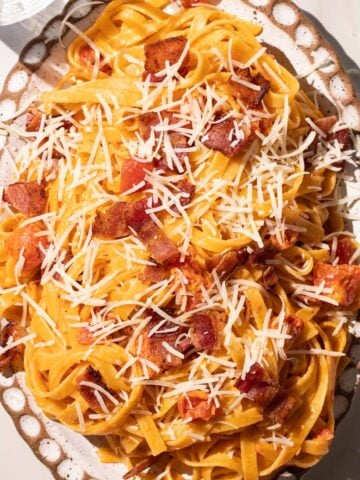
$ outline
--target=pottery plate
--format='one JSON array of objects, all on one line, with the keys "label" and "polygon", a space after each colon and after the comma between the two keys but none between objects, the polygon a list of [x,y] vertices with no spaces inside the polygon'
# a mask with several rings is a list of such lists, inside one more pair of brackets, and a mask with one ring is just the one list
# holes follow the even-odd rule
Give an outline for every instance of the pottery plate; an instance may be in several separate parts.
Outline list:
[{"label": "pottery plate", "polygon": [[[349,78],[341,66],[336,53],[321,37],[314,26],[290,0],[221,0],[219,8],[245,19],[259,23],[264,27],[261,39],[283,64],[303,80],[305,91],[316,90],[325,113],[337,110],[340,117],[354,129],[360,131],[360,102],[355,93]],[[10,378],[0,377],[0,400],[13,419],[18,431],[41,461],[50,468],[55,478],[73,480],[95,479],[100,480],[120,480],[126,470],[125,466],[118,464],[101,464],[97,458],[95,443],[61,425],[47,419],[37,407],[25,384],[24,374],[20,373]],[[70,10],[77,6],[69,20],[83,30],[93,22],[104,6],[81,6],[84,2],[70,1],[61,17],[57,16],[45,26],[40,36],[32,40],[21,53],[19,62],[8,74],[0,100],[0,120],[5,121],[13,117],[15,112],[24,111],[38,93],[53,87],[67,70],[66,51],[57,39],[61,21]],[[349,409],[358,376],[356,366],[360,360],[360,345],[355,338],[351,346],[349,355],[352,361],[339,379],[335,404],[336,416],[339,422]],[[0,184],[4,184],[11,173],[12,158],[20,146],[18,139],[0,137],[1,160]],[[277,478],[290,480],[300,478],[301,472],[292,471],[283,473]],[[73,38],[73,34],[64,30],[63,43],[67,46]],[[360,239],[360,221],[352,221],[352,228]],[[350,212],[359,218],[360,208],[356,203]],[[322,475],[309,478],[326,478]],[[359,478],[355,472],[352,480]],[[336,462],[335,470],[341,466]]]}]

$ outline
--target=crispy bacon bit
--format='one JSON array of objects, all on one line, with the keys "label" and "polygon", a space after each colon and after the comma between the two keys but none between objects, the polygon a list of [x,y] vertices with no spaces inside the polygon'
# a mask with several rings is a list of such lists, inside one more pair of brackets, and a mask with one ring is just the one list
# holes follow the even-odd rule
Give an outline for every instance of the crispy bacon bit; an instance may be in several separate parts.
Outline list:
[{"label": "crispy bacon bit", "polygon": [[[191,248],[189,250],[189,255],[186,256],[185,261],[178,266],[181,271],[181,278],[185,277],[187,282],[185,286],[188,297],[187,298],[186,309],[191,310],[204,300],[203,298],[202,287],[207,289],[211,287],[212,279],[207,270],[200,265],[196,258],[195,250]],[[175,269],[172,269],[173,273],[177,273]]]},{"label": "crispy bacon bit", "polygon": [[127,204],[126,213],[126,217],[128,226],[136,231],[147,221],[151,218],[149,216],[146,212],[147,207],[148,209],[147,199],[145,198],[140,200]]},{"label": "crispy bacon bit", "polygon": [[151,133],[151,131],[153,128],[155,137],[160,136],[160,132],[155,131],[155,127],[161,123],[167,124],[169,125],[178,123],[178,119],[174,117],[174,112],[164,110],[160,112],[148,112],[141,115],[138,118],[139,133],[144,140],[149,140]]},{"label": "crispy bacon bit", "polygon": [[183,207],[189,205],[191,202],[195,193],[195,185],[191,184],[190,182],[186,180],[182,180],[177,184],[178,190],[179,188],[180,203]]},{"label": "crispy bacon bit", "polygon": [[[127,191],[134,187],[144,180],[147,172],[152,170],[152,164],[139,162],[133,159],[128,159],[124,161],[121,169],[120,192],[122,193]],[[141,190],[147,187],[146,183],[140,190]]]},{"label": "crispy bacon bit", "polygon": [[124,479],[122,480],[127,480],[137,476],[145,470],[150,467],[154,464],[159,461],[159,458],[163,455],[157,455],[159,456],[154,456],[148,457],[138,463],[122,477]]},{"label": "crispy bacon bit", "polygon": [[[252,138],[253,134],[249,127],[245,125],[239,127],[235,126],[235,120],[231,118],[227,118],[219,123],[214,123],[203,138],[202,141],[208,148],[222,152],[226,156],[231,157],[239,154]],[[239,134],[236,133],[239,128]]]},{"label": "crispy bacon bit", "polygon": [[335,116],[327,116],[329,117],[325,117],[318,119],[314,120],[315,125],[320,129],[323,133],[328,134],[329,132],[336,123],[337,121],[337,117]]},{"label": "crispy bacon bit", "polygon": [[127,206],[126,202],[117,202],[106,210],[106,212],[98,212],[96,216],[95,220],[93,224],[93,233],[95,236],[112,239],[120,238],[128,236],[130,232],[127,225],[127,221],[126,214]]},{"label": "crispy bacon bit", "polygon": [[169,276],[169,272],[168,268],[159,265],[153,266],[147,265],[144,269],[140,276],[141,280],[142,280],[146,282],[156,283],[160,282],[164,280]]},{"label": "crispy bacon bit", "polygon": [[360,266],[339,265],[335,266],[319,262],[315,266],[313,276],[315,286],[319,286],[325,280],[325,287],[332,289],[332,293],[328,295],[338,302],[340,306],[350,307],[354,304],[357,305],[360,297]]},{"label": "crispy bacon bit", "polygon": [[283,425],[287,418],[293,410],[295,406],[296,402],[295,398],[291,397],[286,391],[282,389],[275,397],[266,408],[264,413],[273,424],[279,424]]},{"label": "crispy bacon bit", "polygon": [[[23,359],[25,347],[23,343],[8,350],[4,353],[0,355],[0,371],[4,371],[10,369],[17,371],[21,370],[23,367]],[[0,347],[5,348],[13,342],[18,340],[27,334],[26,332],[18,323],[13,320],[9,320],[7,324],[3,327],[0,333]]]},{"label": "crispy bacon bit", "polygon": [[223,411],[219,408],[217,408],[213,400],[209,398],[207,393],[200,390],[196,390],[191,392],[181,395],[178,401],[178,409],[180,414],[183,419],[201,420],[208,421],[215,416],[220,415]]},{"label": "crispy bacon bit", "polygon": [[355,251],[355,247],[354,242],[351,237],[344,237],[346,238],[339,239],[337,243],[336,257],[340,258],[339,259],[339,264],[349,264],[349,262]]},{"label": "crispy bacon bit", "polygon": [[[151,74],[151,81],[162,81],[164,77],[160,77],[156,75],[159,72],[165,70],[167,61],[171,66],[178,62],[187,44],[187,39],[182,36],[178,36],[156,41],[148,44],[144,46],[145,56],[145,75]],[[185,76],[188,71],[189,55],[187,54],[178,70],[181,75]]]},{"label": "crispy bacon bit", "polygon": [[308,306],[317,306],[321,304],[321,302],[319,299],[307,296],[308,295],[301,294],[299,295],[297,295],[297,299],[301,302]]},{"label": "crispy bacon bit", "polygon": [[91,345],[94,341],[94,337],[92,333],[89,329],[88,327],[82,327],[78,330],[77,334],[77,338],[78,342],[82,345]]},{"label": "crispy bacon bit", "polygon": [[201,350],[220,350],[222,343],[222,332],[225,325],[225,313],[214,311],[213,312],[196,314],[192,318],[193,325],[192,330],[190,333],[190,337],[195,348]]},{"label": "crispy bacon bit", "polygon": [[230,251],[223,254],[213,256],[206,259],[206,266],[209,272],[215,271],[219,277],[221,279],[225,278],[230,275],[239,267],[243,265],[248,261],[249,255],[246,249],[244,247],[243,249]]},{"label": "crispy bacon bit", "polygon": [[187,154],[186,152],[178,152],[175,150],[180,149],[184,149],[189,147],[188,140],[188,138],[184,135],[180,134],[176,132],[170,132],[169,134],[169,138],[172,146],[176,154],[176,155],[180,161],[182,163]]},{"label": "crispy bacon bit", "polygon": [[[83,373],[77,377],[76,381],[77,389],[88,404],[90,408],[95,411],[99,411],[102,413],[103,411],[96,397],[94,388],[85,385],[81,385],[81,382],[90,382],[95,384],[109,392],[110,394],[114,393],[107,387],[103,380],[102,376],[99,371],[95,370],[90,364]],[[101,396],[106,406],[110,411],[114,408],[114,404],[110,400],[108,397],[100,393]]]},{"label": "crispy bacon bit", "polygon": [[26,114],[25,127],[26,131],[31,132],[38,132],[40,128],[41,122],[42,114],[39,109],[35,106],[31,106],[28,110]]},{"label": "crispy bacon bit", "polygon": [[130,206],[127,209],[127,221],[129,226],[136,232],[137,236],[150,252],[156,262],[161,265],[167,265],[176,263],[180,258],[180,252],[161,229],[153,222],[146,212],[147,200],[143,199],[128,205]]},{"label": "crispy bacon bit", "polygon": [[254,363],[246,375],[244,380],[240,379],[237,382],[235,386],[251,400],[257,405],[262,406],[269,404],[279,391],[280,387],[277,382],[274,381],[259,363]]},{"label": "crispy bacon bit", "polygon": [[274,258],[279,251],[279,249],[273,246],[264,246],[266,247],[256,249],[255,251],[250,254],[249,259],[249,263],[252,265],[262,265],[266,264],[266,261]]},{"label": "crispy bacon bit", "polygon": [[343,129],[329,135],[326,140],[331,143],[333,143],[338,142],[341,146],[341,150],[345,151],[350,150],[353,148],[352,139],[350,129]]},{"label": "crispy bacon bit", "polygon": [[[166,342],[173,348],[181,353],[185,351],[188,347],[187,343],[185,344],[177,344],[177,340],[180,334],[183,333],[183,329],[170,322],[167,322],[159,328],[159,331],[151,334],[150,336],[151,331],[156,327],[162,319],[159,315],[152,313],[152,319],[149,323],[143,336],[141,356],[149,360],[160,368],[161,372],[169,368],[178,366],[182,364],[182,360],[181,358],[170,353],[162,343]],[[149,368],[149,375],[152,377],[156,375],[155,371]]]},{"label": "crispy bacon bit", "polygon": [[271,266],[267,266],[263,271],[261,281],[261,283],[266,290],[269,291],[276,287],[278,284],[278,279],[275,268]]},{"label": "crispy bacon bit", "polygon": [[178,249],[160,228],[151,220],[148,220],[136,230],[137,236],[142,243],[144,244],[151,254],[155,261],[161,265],[168,265],[176,263],[180,258],[180,253]]},{"label": "crispy bacon bit", "polygon": [[[80,63],[84,66],[89,69],[93,67],[95,63],[95,51],[88,45],[82,46],[79,52],[79,57]],[[107,63],[100,66],[100,71],[108,75],[112,75],[112,67],[108,64]],[[100,56],[100,64],[102,64],[104,60],[104,58],[102,54]]]},{"label": "crispy bacon bit", "polygon": [[154,159],[154,166],[158,169],[160,169],[166,172],[175,170],[179,172],[179,173],[183,173],[184,169],[184,164],[187,153],[175,150],[180,149],[189,148],[188,140],[186,136],[175,132],[170,132],[168,136],[171,144],[174,150],[174,152],[182,168],[178,167],[172,159],[172,165],[167,161],[167,157],[164,148],[161,152],[160,158]]},{"label": "crispy bacon bit", "polygon": [[45,188],[43,184],[39,184],[35,182],[18,182],[8,186],[5,191],[4,195],[4,199],[9,205],[25,215],[30,216],[37,216],[42,214],[45,212],[46,204],[46,199]]},{"label": "crispy bacon bit", "polygon": [[270,88],[270,82],[263,77],[260,73],[254,76],[251,75],[249,68],[237,71],[236,73],[237,77],[260,88],[259,90],[255,90],[250,88],[243,84],[236,81],[235,77],[229,79],[228,83],[231,91],[234,96],[240,100],[244,104],[246,108],[255,109],[259,107],[264,97]]},{"label": "crispy bacon bit", "polygon": [[286,324],[288,328],[286,334],[291,335],[291,339],[286,339],[284,346],[284,349],[287,350],[291,349],[297,342],[301,335],[304,329],[304,324],[303,320],[299,318],[294,315],[290,315],[285,318],[285,324]]},{"label": "crispy bacon bit", "polygon": [[38,236],[43,230],[40,222],[34,223],[18,229],[14,231],[12,238],[8,242],[8,248],[11,255],[17,260],[18,260],[21,253],[25,261],[22,271],[25,273],[30,271],[40,266],[44,258],[43,250],[47,249],[50,244],[46,236]]},{"label": "crispy bacon bit", "polygon": [[297,242],[299,235],[299,233],[295,231],[289,230],[285,230],[283,235],[281,239],[280,239],[275,235],[269,235],[268,239],[269,239],[270,246],[271,245],[279,251],[285,250],[291,247]]}]

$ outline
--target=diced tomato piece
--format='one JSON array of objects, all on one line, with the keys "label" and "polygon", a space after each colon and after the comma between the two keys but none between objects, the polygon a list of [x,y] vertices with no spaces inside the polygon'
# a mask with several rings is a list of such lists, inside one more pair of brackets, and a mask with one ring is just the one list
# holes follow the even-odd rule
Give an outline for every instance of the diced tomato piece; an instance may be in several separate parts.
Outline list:
[{"label": "diced tomato piece", "polygon": [[77,333],[77,337],[78,341],[81,345],[91,345],[94,341],[94,337],[92,333],[89,329],[88,327],[81,327]]},{"label": "diced tomato piece", "polygon": [[[133,159],[128,159],[124,161],[121,171],[120,190],[122,193],[127,191],[134,187],[144,180],[147,172],[152,170],[152,164],[139,162]],[[139,190],[146,188],[146,184],[140,189]]]},{"label": "diced tomato piece", "polygon": [[360,296],[360,266],[351,265],[337,265],[335,266],[319,262],[315,265],[313,273],[314,283],[315,286],[319,286],[325,280],[325,287],[333,289],[329,297],[337,301],[340,306],[349,307],[355,307],[359,304]]},{"label": "diced tomato piece", "polygon": [[349,262],[355,251],[355,245],[353,239],[349,237],[344,237],[346,238],[338,239],[336,253],[336,257],[340,258],[339,259],[339,264],[349,264]]},{"label": "diced tomato piece", "polygon": [[43,249],[47,249],[50,244],[46,236],[38,236],[43,230],[41,223],[37,222],[15,230],[11,240],[8,241],[8,246],[10,254],[18,261],[21,251],[25,260],[23,270],[23,272],[28,272],[40,266],[44,257]]},{"label": "diced tomato piece", "polygon": [[195,390],[182,395],[180,397],[178,401],[178,407],[180,415],[185,419],[200,420],[208,421],[212,418],[216,416],[221,414],[221,409],[217,408],[213,400],[209,398],[207,393],[203,391],[199,390]]}]

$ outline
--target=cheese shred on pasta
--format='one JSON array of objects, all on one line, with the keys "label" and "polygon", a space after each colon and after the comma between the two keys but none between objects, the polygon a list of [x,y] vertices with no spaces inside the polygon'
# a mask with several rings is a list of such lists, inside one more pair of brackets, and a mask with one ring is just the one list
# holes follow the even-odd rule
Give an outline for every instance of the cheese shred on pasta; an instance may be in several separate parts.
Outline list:
[{"label": "cheese shred on pasta", "polygon": [[[17,156],[14,183],[5,190],[2,206],[7,217],[0,222],[0,315],[6,319],[1,339],[0,366],[13,367],[23,355],[27,384],[41,409],[49,416],[76,431],[104,439],[99,454],[101,461],[125,463],[133,476],[174,480],[188,477],[197,480],[270,478],[286,466],[310,467],[326,454],[334,431],[333,398],[337,371],[343,367],[348,321],[358,308],[360,295],[357,246],[345,229],[340,213],[338,171],[351,160],[350,132],[336,119],[327,120],[301,88],[297,79],[274,59],[256,39],[262,28],[204,4],[166,14],[166,0],[113,1],[105,8],[92,27],[76,39],[67,50],[70,69],[55,90],[46,92],[28,114],[26,128],[4,126],[27,139],[27,146]],[[161,476],[150,468],[152,463],[162,465]]]}]

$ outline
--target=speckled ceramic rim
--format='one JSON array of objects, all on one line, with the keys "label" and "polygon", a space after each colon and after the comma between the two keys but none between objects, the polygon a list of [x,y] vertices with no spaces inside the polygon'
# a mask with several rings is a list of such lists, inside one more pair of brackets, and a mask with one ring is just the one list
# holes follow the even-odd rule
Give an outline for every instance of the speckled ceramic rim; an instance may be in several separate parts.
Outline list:
[{"label": "speckled ceramic rim", "polygon": [[[347,112],[351,116],[354,129],[360,130],[360,102],[356,95],[349,77],[341,66],[338,55],[328,42],[322,38],[315,27],[290,0],[233,0],[235,6],[241,4],[251,7],[254,17],[264,15],[268,18],[273,26],[278,28],[292,40],[292,48],[297,50],[306,55],[307,59],[313,63],[312,52],[327,51],[334,65],[326,71],[319,71],[315,74],[320,82],[320,90],[328,97],[341,113]],[[70,456],[58,442],[56,449],[57,455],[51,458],[47,458],[42,447],[47,442],[55,442],[46,426],[46,422],[39,417],[35,412],[34,402],[28,397],[23,376],[17,375],[7,380],[0,376],[0,401],[12,418],[19,433],[29,445],[41,462],[49,468],[56,479],[87,480],[92,479],[82,466],[74,464]],[[5,82],[3,91],[0,97],[0,103],[11,100],[19,107],[22,96],[27,90],[31,75],[35,74],[48,57],[57,42],[49,33],[79,1],[71,0],[65,8],[62,14],[55,17],[46,25],[40,35],[29,42],[20,55],[18,64],[10,71]],[[337,398],[339,404],[337,417],[338,423],[348,410],[358,377],[358,371],[355,367],[360,363],[360,341],[354,338],[350,355],[352,362],[341,377],[338,383]],[[14,92],[11,88],[11,79],[20,71],[28,73],[28,79],[21,88]],[[27,434],[22,423],[25,417],[31,417],[37,421],[39,425],[38,433],[32,436]],[[27,54],[36,45],[45,45],[41,61],[28,61]],[[19,408],[14,408],[6,400],[6,396],[19,395]],[[89,16],[91,12],[87,12],[84,16],[75,15],[69,20],[75,22]],[[284,477],[280,474],[279,478],[298,478],[301,473],[294,471],[292,475]],[[302,35],[307,44],[301,45],[297,42]],[[110,0],[104,0],[105,5]],[[227,0],[230,5],[232,0]]]}]

